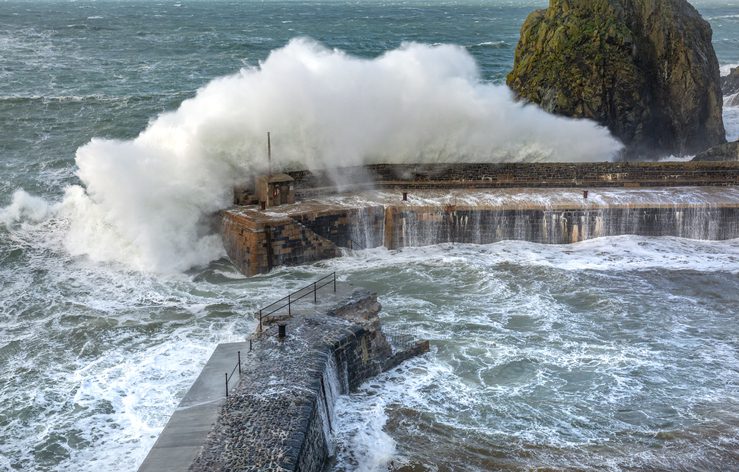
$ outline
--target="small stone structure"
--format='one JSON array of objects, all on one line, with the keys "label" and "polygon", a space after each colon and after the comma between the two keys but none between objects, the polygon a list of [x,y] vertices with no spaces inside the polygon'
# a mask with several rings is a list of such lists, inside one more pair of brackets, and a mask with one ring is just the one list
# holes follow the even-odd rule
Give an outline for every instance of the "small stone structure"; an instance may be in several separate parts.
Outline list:
[{"label": "small stone structure", "polygon": [[263,202],[267,208],[287,204],[295,203],[295,195],[293,183],[294,178],[286,174],[275,174],[277,175],[260,176],[255,179],[256,195],[259,202]]}]

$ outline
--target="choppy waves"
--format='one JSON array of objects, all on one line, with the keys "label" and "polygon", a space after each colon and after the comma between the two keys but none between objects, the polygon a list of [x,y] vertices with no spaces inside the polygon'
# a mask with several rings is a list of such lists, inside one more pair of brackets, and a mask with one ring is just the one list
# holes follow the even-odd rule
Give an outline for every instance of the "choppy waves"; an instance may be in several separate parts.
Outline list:
[{"label": "choppy waves", "polygon": [[[739,241],[708,243],[670,238],[616,237],[563,246],[548,246],[519,242],[505,242],[482,247],[465,245],[412,249],[389,253],[382,250],[361,251],[352,257],[334,263],[334,268],[357,265],[347,279],[379,290],[387,324],[395,330],[407,330],[432,340],[433,352],[365,384],[358,393],[341,403],[340,460],[336,470],[349,470],[365,458],[393,456],[367,470],[382,470],[389,465],[414,465],[422,470],[481,470],[536,467],[621,470],[632,468],[730,468],[735,465],[739,418],[734,411],[739,404],[735,317],[739,310]],[[388,419],[382,424],[366,425],[366,411],[381,408]],[[358,434],[371,438],[365,445],[356,445]]]}]

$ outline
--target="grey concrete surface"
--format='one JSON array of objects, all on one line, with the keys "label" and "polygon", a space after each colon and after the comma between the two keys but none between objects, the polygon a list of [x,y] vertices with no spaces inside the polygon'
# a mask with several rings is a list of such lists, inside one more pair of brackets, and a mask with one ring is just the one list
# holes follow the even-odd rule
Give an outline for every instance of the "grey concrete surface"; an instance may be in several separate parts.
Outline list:
[{"label": "grey concrete surface", "polygon": [[[248,342],[238,342],[218,345],[195,382],[182,400],[139,469],[139,472],[153,472],[186,471],[197,456],[203,443],[218,417],[220,409],[225,400],[225,372],[230,374],[237,362],[237,352],[241,351],[243,359],[249,348]],[[235,388],[239,380],[238,370],[230,382],[230,386]]]}]

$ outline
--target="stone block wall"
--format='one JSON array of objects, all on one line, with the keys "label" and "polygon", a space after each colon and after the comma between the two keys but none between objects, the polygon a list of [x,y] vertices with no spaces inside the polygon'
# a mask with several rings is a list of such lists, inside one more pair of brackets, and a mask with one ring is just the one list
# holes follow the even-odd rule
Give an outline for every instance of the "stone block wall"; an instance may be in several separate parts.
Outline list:
[{"label": "stone block wall", "polygon": [[221,231],[224,246],[230,259],[243,274],[249,276],[268,271],[270,267],[266,242],[264,228],[256,224],[255,220],[246,215],[232,211],[225,211],[222,216]]},{"label": "stone block wall", "polygon": [[677,186],[690,185],[739,185],[739,162],[595,162],[591,163],[531,163],[437,164],[379,164],[360,167],[333,169],[329,172],[296,171],[287,173],[295,179],[297,198],[304,198],[349,187],[354,190],[377,188],[406,188],[413,189],[455,187],[490,188],[539,187]]},{"label": "stone block wall", "polygon": [[383,245],[384,224],[385,218],[383,205],[372,205],[364,207],[348,208],[344,207],[332,208],[319,212],[296,213],[290,216],[315,233],[329,240],[339,247],[362,249],[377,247]]},{"label": "stone block wall", "polygon": [[707,240],[725,240],[739,237],[739,207],[664,207],[618,207],[610,208],[550,210],[535,209],[503,210],[480,207],[446,209],[438,207],[421,207],[389,208],[386,214],[385,244],[389,249],[424,246],[445,243],[461,243],[488,244],[505,240],[520,240],[551,244],[567,244],[600,237],[621,235],[670,236]]},{"label": "stone block wall", "polygon": [[242,273],[248,276],[269,272],[272,268],[285,265],[297,265],[338,256],[340,252],[336,244],[309,229],[297,221],[288,217],[268,217],[258,212],[225,211],[222,216],[221,230],[224,246],[229,257]]},{"label": "stone block wall", "polygon": [[291,220],[264,227],[268,246],[271,248],[271,267],[286,265],[297,265],[338,256],[340,253],[337,246],[331,241],[312,231],[297,221]]}]

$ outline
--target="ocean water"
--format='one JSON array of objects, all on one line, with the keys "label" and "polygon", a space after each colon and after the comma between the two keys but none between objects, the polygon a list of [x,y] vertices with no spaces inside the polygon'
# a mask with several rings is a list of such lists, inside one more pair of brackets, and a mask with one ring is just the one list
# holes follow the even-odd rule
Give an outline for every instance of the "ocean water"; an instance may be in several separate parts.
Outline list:
[{"label": "ocean water", "polygon": [[[733,469],[739,464],[739,363],[735,317],[739,310],[739,243],[621,237],[562,247],[509,242],[486,246],[445,246],[392,252],[376,250],[245,280],[227,260],[203,218],[226,203],[229,189],[218,179],[245,177],[262,149],[260,120],[301,138],[276,142],[287,163],[305,155],[351,159],[335,152],[355,143],[354,158],[393,153],[409,158],[449,157],[463,131],[423,134],[428,126],[452,127],[454,122],[423,122],[423,117],[474,111],[492,103],[501,114],[479,113],[463,129],[495,129],[489,136],[472,135],[482,149],[494,139],[514,143],[505,156],[550,156],[557,136],[585,136],[589,151],[609,151],[613,143],[593,125],[549,118],[513,107],[501,83],[511,64],[521,22],[541,1],[380,2],[76,1],[0,1],[0,470],[135,470],[217,343],[242,339],[254,327],[253,310],[329,270],[338,270],[342,278],[379,291],[387,324],[432,339],[433,352],[365,385],[358,394],[341,398],[336,470],[385,470],[391,463],[402,470],[479,470],[547,467],[566,469]],[[716,51],[723,69],[739,63],[739,4],[732,1],[694,2],[713,26]],[[411,123],[415,140],[377,147],[377,115]],[[356,107],[329,98],[357,95],[351,85],[366,75],[367,98]],[[739,136],[736,108],[725,112],[729,138]],[[408,108],[398,107],[397,91],[418,90]],[[293,110],[310,110],[293,123],[283,118]],[[348,106],[356,120],[345,126]],[[312,93],[299,95],[303,83]]]}]

